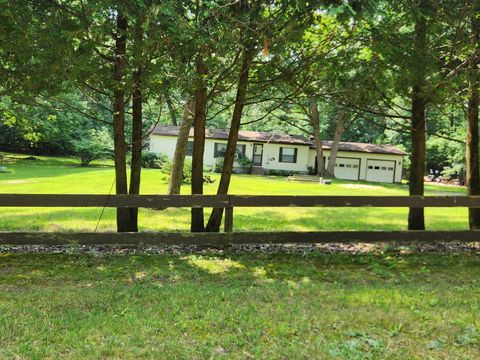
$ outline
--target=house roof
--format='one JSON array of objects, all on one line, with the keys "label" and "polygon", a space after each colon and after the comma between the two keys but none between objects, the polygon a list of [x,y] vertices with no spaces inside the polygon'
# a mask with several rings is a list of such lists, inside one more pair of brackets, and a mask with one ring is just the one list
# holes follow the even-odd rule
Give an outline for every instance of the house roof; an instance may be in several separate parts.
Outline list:
[{"label": "house roof", "polygon": [[[376,144],[365,143],[353,142],[340,142],[339,147],[339,151],[362,152],[370,153],[387,154],[402,155],[406,155],[405,152],[392,145]],[[322,149],[328,150],[331,149],[333,141],[322,141]],[[315,143],[311,143],[311,148],[315,148]]]},{"label": "house roof", "polygon": [[[310,145],[310,141],[301,135],[292,135],[277,133],[250,131],[240,130],[239,133],[238,140],[243,141],[271,143],[279,143],[303,145]],[[177,136],[179,131],[179,126],[166,126],[156,125],[151,133],[156,135],[173,136]],[[206,129],[206,138],[228,140],[229,134],[229,129]],[[193,137],[193,128],[191,128],[188,136]]]},{"label": "house roof", "polygon": [[[315,143],[302,135],[293,135],[278,133],[240,130],[238,140],[243,141],[267,143],[274,143],[298,145],[305,145],[315,149]],[[340,142],[339,147],[339,151],[361,152],[400,155],[405,155],[405,152],[391,145],[381,145],[365,143],[351,142]],[[177,136],[179,131],[179,126],[170,126],[156,125],[152,130],[150,134],[166,136]],[[229,133],[229,129],[206,129],[206,138],[224,140],[228,140]],[[326,150],[331,149],[332,141],[322,141],[322,148]],[[190,131],[189,136],[193,138],[193,127]]]}]

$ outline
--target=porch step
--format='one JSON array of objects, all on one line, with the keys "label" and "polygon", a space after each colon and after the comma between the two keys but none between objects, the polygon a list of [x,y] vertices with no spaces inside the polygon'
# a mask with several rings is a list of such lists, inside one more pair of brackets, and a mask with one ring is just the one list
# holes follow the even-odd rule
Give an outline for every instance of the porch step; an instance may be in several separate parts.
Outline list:
[{"label": "porch step", "polygon": [[329,179],[319,178],[321,177],[310,175],[294,175],[287,177],[288,182],[289,181],[293,181],[308,182],[324,184],[331,184],[331,180]]}]

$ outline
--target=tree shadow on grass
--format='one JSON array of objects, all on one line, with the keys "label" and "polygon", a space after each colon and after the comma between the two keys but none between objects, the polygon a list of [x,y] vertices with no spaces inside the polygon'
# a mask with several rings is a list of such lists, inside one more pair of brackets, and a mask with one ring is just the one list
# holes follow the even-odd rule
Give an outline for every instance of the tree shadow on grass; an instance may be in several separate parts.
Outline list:
[{"label": "tree shadow on grass", "polygon": [[432,283],[461,285],[469,282],[471,278],[480,276],[477,256],[465,254],[434,255],[418,254],[403,255],[381,254],[329,254],[314,252],[307,255],[295,254],[250,253],[238,254],[134,255],[40,254],[14,254],[3,256],[0,268],[0,284],[49,284],[53,286],[69,283],[76,284],[105,281],[130,285],[143,285],[176,286],[184,283],[198,288],[208,284],[222,287],[280,286],[297,289],[312,283],[320,283],[329,284],[334,287],[340,284],[359,286],[376,283],[397,285],[403,283],[431,287]]}]

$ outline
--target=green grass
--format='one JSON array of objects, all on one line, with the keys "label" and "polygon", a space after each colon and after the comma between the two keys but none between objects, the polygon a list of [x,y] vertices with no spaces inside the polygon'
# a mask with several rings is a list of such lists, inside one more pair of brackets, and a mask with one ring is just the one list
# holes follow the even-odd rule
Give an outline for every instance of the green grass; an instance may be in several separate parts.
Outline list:
[{"label": "green grass", "polygon": [[81,359],[120,358],[204,359],[213,358],[246,359],[477,359],[480,349],[480,264],[478,255],[458,254],[443,255],[387,254],[374,255],[314,254],[307,255],[253,254],[163,256],[151,255],[106,256],[37,254],[2,254],[0,258],[0,358],[54,359],[63,358]]},{"label": "green grass", "polygon": [[[234,227],[235,231],[259,231],[278,230],[303,231],[326,230],[401,230],[406,228],[407,209],[399,208],[236,208],[235,212]],[[75,159],[39,157],[38,161],[22,160],[23,156],[10,154],[6,162],[12,173],[0,174],[0,193],[98,193],[105,194],[110,191],[114,178],[114,171],[109,162],[94,163],[92,167],[82,168]],[[289,182],[279,177],[266,177],[247,175],[234,175],[231,184],[231,194],[308,195],[408,195],[407,185],[350,182],[336,180],[331,186],[308,183]],[[79,209],[65,208],[0,208],[0,230],[86,231],[94,231],[102,209],[94,208]],[[189,230],[189,209],[169,209],[162,211],[141,209],[139,219],[140,230],[177,231]],[[467,229],[467,210],[462,208],[436,209],[427,208],[426,213],[426,224],[429,229]],[[158,170],[143,169],[141,194],[162,194],[166,192],[168,178]],[[426,195],[441,195],[458,193],[465,193],[463,188],[428,185],[426,189]],[[100,223],[99,231],[115,230],[115,209],[107,209]],[[205,193],[210,194],[216,193],[216,184],[205,184]],[[182,193],[188,194],[190,190],[188,185],[182,188]],[[218,180],[218,174],[212,176]]]}]

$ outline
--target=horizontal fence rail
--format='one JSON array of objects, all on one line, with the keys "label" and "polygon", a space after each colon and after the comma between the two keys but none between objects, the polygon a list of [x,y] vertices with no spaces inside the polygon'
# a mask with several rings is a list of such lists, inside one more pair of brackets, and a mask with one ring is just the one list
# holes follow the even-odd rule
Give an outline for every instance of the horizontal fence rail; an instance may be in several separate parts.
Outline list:
[{"label": "horizontal fence rail", "polygon": [[329,231],[307,232],[233,232],[233,208],[238,207],[383,207],[389,208],[396,207],[424,208],[429,207],[461,207],[480,208],[480,196],[299,196],[228,195],[127,195],[37,194],[0,194],[0,207],[86,207],[141,208],[161,209],[170,208],[207,208],[216,207],[225,209],[224,233],[156,232],[126,233],[104,232],[100,233],[50,232],[0,232],[0,244],[23,245],[62,245],[67,244],[90,245],[110,244],[129,245],[193,245],[222,246],[230,244],[253,244],[266,243],[273,244],[296,243],[367,242],[371,243],[382,242],[410,242],[414,241],[443,242],[480,242],[480,230],[444,231]]},{"label": "horizontal fence rail", "polygon": [[191,208],[214,207],[222,208],[229,207],[411,207],[415,208],[430,207],[480,207],[480,196],[349,196],[304,196],[298,195],[290,196],[260,195],[92,195],[70,194],[59,195],[41,194],[0,194],[0,207],[103,207],[126,208],[138,207],[143,208],[176,208],[187,207]]}]

